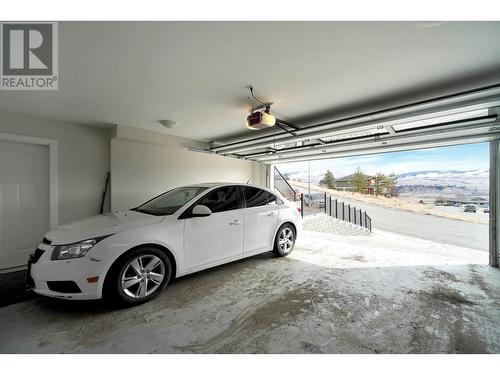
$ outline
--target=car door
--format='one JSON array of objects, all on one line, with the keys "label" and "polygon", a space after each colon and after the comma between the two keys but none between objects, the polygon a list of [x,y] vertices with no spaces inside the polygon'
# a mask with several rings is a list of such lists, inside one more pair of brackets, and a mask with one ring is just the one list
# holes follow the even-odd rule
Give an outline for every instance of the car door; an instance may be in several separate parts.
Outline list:
[{"label": "car door", "polygon": [[186,265],[188,270],[202,269],[214,264],[240,257],[243,253],[243,213],[240,192],[237,186],[226,186],[212,190],[200,199],[188,210],[192,210],[195,205],[206,205],[212,212],[211,216],[201,217],[189,217],[189,211],[185,217],[184,237]]},{"label": "car door", "polygon": [[273,246],[274,236],[278,220],[279,208],[277,204],[276,197],[272,194],[262,189],[249,186],[242,186],[245,203],[244,214],[244,254],[251,254],[271,250]]}]

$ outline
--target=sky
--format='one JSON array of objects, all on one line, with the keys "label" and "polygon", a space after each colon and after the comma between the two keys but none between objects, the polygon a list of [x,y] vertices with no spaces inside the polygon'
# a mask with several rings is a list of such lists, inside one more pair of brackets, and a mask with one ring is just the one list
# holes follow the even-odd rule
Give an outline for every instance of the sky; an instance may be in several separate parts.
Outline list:
[{"label": "sky", "polygon": [[[354,173],[358,165],[367,175],[373,175],[379,172],[401,174],[408,172],[431,170],[445,171],[450,170],[466,170],[485,169],[489,168],[489,143],[484,143],[427,149],[362,156],[311,161],[311,174],[324,173],[327,169],[331,170],[336,179]],[[276,165],[282,173],[291,173],[308,171],[308,161]]]}]

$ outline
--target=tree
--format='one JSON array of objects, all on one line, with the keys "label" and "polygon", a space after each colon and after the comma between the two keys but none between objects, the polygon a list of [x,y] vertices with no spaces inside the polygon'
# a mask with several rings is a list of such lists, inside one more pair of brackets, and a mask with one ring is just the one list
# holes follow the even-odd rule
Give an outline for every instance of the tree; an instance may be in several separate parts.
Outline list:
[{"label": "tree", "polygon": [[324,185],[325,186],[329,189],[335,189],[336,185],[335,183],[335,179],[333,173],[329,170],[328,169],[323,178],[320,182],[320,185]]},{"label": "tree", "polygon": [[366,176],[359,167],[358,167],[352,178],[353,182],[356,192],[360,193],[364,193],[367,187],[367,180]]},{"label": "tree", "polygon": [[387,178],[387,176],[386,175],[379,172],[375,175],[375,192],[376,196],[383,193],[384,188],[384,184]]},{"label": "tree", "polygon": [[384,179],[383,186],[387,195],[390,197],[396,196],[397,195],[396,186],[398,179],[398,177],[393,173],[391,173]]}]

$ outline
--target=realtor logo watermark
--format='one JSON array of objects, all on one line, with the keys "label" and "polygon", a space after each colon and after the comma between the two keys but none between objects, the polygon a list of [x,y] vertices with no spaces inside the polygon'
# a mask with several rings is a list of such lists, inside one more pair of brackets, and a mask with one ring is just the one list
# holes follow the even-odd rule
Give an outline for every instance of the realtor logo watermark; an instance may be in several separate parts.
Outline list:
[{"label": "realtor logo watermark", "polygon": [[58,32],[57,23],[41,22],[37,23],[3,22],[0,25],[0,41],[1,45],[0,52],[0,90],[58,90]]}]

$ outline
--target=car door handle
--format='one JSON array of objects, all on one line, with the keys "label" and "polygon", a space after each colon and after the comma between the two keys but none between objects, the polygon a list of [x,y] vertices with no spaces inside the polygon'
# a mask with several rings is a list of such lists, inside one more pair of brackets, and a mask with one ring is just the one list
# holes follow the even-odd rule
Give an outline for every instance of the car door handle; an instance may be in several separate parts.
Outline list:
[{"label": "car door handle", "polygon": [[235,220],[234,221],[229,223],[229,225],[239,225],[240,223],[241,222],[237,219]]},{"label": "car door handle", "polygon": [[270,217],[275,216],[275,213],[274,212],[270,212],[266,215],[268,216],[272,216]]}]

